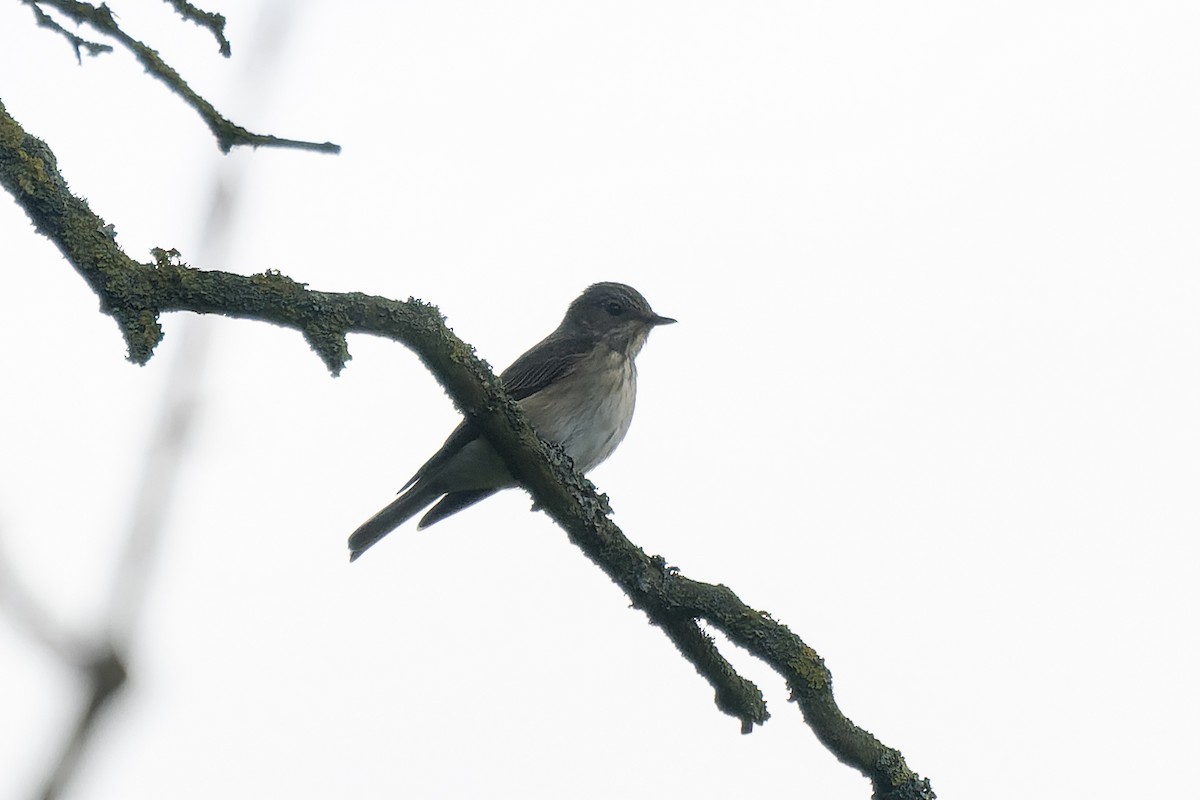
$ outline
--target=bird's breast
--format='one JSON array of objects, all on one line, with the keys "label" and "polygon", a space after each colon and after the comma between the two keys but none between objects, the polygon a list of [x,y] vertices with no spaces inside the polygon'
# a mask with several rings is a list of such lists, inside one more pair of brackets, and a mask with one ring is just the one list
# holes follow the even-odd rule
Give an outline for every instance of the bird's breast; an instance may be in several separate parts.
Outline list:
[{"label": "bird's breast", "polygon": [[538,434],[548,441],[561,444],[581,472],[587,472],[607,458],[625,436],[631,423],[636,397],[636,371],[633,360],[620,353],[604,348],[598,348],[596,353],[586,358],[566,376],[533,395],[522,400],[521,404]]}]

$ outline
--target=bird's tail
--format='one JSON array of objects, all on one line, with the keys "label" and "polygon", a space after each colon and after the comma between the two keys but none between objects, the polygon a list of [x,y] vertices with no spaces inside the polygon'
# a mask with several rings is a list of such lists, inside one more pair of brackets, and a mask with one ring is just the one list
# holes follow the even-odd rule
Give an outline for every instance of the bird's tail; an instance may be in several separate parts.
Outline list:
[{"label": "bird's tail", "polygon": [[354,561],[368,549],[390,532],[431,504],[442,493],[431,491],[428,486],[418,483],[406,491],[364,523],[349,537],[350,561]]}]

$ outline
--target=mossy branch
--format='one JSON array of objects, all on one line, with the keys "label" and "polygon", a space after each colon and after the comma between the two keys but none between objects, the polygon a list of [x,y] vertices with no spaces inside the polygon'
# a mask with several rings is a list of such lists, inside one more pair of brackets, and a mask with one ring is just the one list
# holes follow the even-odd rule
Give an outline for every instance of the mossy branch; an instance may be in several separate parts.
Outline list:
[{"label": "mossy branch", "polygon": [[876,799],[907,800],[935,797],[928,781],[909,770],[899,752],[886,746],[842,715],[833,697],[831,676],[820,656],[784,625],[745,604],[728,587],[693,581],[632,543],[610,519],[607,501],[560,450],[540,441],[487,364],[446,326],[437,308],[416,300],[401,302],[364,294],[318,292],[273,271],[249,277],[187,267],[174,251],[156,251],[154,263],[137,263],[118,248],[110,226],[70,193],[46,144],[25,133],[0,103],[0,181],[29,214],[38,230],[52,240],[101,298],[102,309],[119,323],[131,361],[145,363],[161,338],[160,313],[167,311],[188,311],[254,319],[299,330],[335,375],[348,362],[347,333],[369,333],[402,342],[416,353],[462,411],[499,451],[511,472],[576,545],[614,581],[715,688],[718,708],[740,720],[744,733],[769,718],[760,690],[735,671],[698,624],[703,620],[781,674],[815,734],[836,757],[871,780]]}]

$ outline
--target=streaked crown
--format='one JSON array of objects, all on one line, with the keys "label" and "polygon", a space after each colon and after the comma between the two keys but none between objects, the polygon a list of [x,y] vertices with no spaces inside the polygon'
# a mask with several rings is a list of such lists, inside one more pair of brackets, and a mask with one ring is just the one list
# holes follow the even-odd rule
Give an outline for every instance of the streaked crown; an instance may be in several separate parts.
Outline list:
[{"label": "streaked crown", "polygon": [[591,285],[569,306],[564,323],[573,322],[591,330],[600,331],[633,323],[649,327],[676,322],[675,320],[656,314],[643,296],[636,290],[628,285],[612,282],[605,282]]},{"label": "streaked crown", "polygon": [[638,291],[627,285],[613,282],[604,282],[590,286],[570,304],[559,330],[566,333],[588,335],[604,341],[615,350],[621,351],[632,357],[640,350],[651,328],[660,325],[674,323],[676,320],[656,314],[646,300]]}]

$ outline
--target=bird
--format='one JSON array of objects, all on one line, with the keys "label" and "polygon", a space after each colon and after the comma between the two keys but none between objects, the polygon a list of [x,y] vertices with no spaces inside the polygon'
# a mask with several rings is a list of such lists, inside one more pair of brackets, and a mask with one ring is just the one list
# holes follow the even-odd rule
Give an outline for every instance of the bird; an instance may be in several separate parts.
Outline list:
[{"label": "bird", "polygon": [[[500,379],[509,395],[519,403],[537,434],[546,441],[562,446],[580,473],[586,473],[609,457],[628,431],[634,413],[637,374],[634,361],[654,327],[673,323],[677,320],[657,314],[638,291],[623,283],[603,282],[590,285],[570,304],[560,326],[501,373]],[[466,419],[399,490],[398,497],[355,530],[348,541],[352,563],[387,534],[432,505],[416,525],[421,530],[500,491],[517,485],[497,452]]]}]

